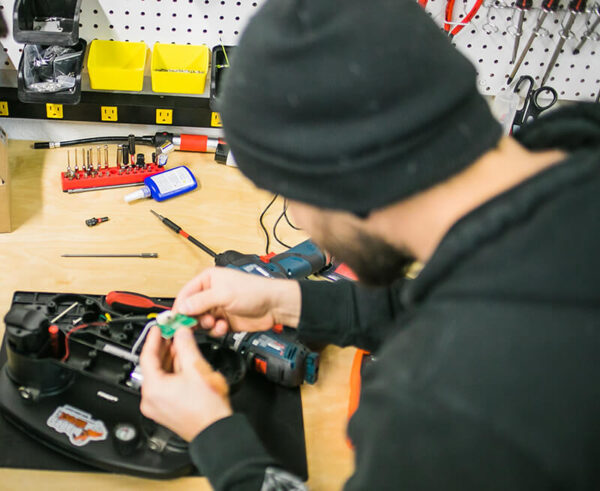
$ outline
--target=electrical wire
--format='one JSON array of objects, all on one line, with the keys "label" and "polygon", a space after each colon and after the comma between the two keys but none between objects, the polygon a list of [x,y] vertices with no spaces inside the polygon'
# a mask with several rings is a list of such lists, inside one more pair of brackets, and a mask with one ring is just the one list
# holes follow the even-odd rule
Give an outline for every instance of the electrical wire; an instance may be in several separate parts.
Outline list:
[{"label": "electrical wire", "polygon": [[[108,142],[128,142],[128,136],[104,136],[102,137],[95,137],[57,142],[36,142],[32,145],[34,149],[45,149],[54,148],[55,146],[64,147],[84,144]],[[135,137],[136,143],[143,145],[154,146],[154,136],[147,136]]]},{"label": "electrical wire", "polygon": [[130,352],[135,355],[138,349],[144,340],[150,328],[157,324],[157,321],[155,319],[151,319],[145,326],[143,330],[137,339],[132,347]]},{"label": "electrical wire", "polygon": [[68,331],[65,335],[65,354],[61,360],[63,363],[67,360],[70,354],[69,342],[71,334],[82,329],[89,327],[95,327],[105,325],[108,323],[96,322],[92,322],[94,323],[82,324],[77,326]]},{"label": "electrical wire", "polygon": [[284,201],[284,217],[286,221],[291,228],[295,230],[301,230],[301,228],[294,225],[290,220],[287,214],[288,205],[288,201],[286,198]]},{"label": "electrical wire", "polygon": [[279,216],[278,217],[274,224],[272,231],[274,239],[281,245],[289,249],[292,247],[288,245],[281,240],[279,238],[277,234],[277,227],[283,217],[284,217],[286,208],[285,203],[284,206],[283,210]]},{"label": "electrical wire", "polygon": [[266,241],[265,254],[269,254],[270,238],[268,231],[264,224],[263,220],[266,213],[276,200],[277,199],[279,195],[275,194],[272,199],[269,203],[264,209],[260,215],[259,219],[259,223],[266,237]]}]

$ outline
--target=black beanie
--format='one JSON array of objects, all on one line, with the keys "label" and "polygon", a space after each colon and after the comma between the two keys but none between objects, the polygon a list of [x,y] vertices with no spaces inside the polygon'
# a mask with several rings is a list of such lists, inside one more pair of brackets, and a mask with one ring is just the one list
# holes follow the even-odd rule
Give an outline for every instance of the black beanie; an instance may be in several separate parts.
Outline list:
[{"label": "black beanie", "polygon": [[224,126],[225,136],[240,169],[258,186],[292,199],[325,208],[346,210],[361,214],[400,200],[443,181],[466,167],[497,143],[501,136],[501,128],[491,114],[487,104],[476,88],[476,72],[469,62],[452,46],[447,37],[414,0],[270,0],[251,19],[231,59],[231,65],[225,77],[222,100],[218,102]]}]

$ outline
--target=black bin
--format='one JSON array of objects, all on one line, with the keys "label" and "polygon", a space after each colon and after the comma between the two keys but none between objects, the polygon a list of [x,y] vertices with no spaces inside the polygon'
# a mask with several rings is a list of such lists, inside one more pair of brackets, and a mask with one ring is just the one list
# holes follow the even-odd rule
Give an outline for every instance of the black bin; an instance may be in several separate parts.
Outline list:
[{"label": "black bin", "polygon": [[217,111],[215,102],[220,93],[220,89],[222,81],[222,75],[228,67],[228,60],[231,61],[230,58],[236,46],[225,46],[219,45],[214,47],[212,51],[211,68],[210,95],[209,105],[213,111]]},{"label": "black bin", "polygon": [[[75,86],[69,89],[56,92],[39,92],[29,89],[26,85],[24,71],[25,69],[24,62],[27,45],[24,47],[19,64],[17,85],[18,87],[18,97],[21,102],[32,103],[50,103],[75,104],[79,103],[81,96],[81,75],[87,42],[83,39],[79,39],[76,45],[72,46],[73,50],[77,52],[79,56],[74,56],[67,69],[75,75]],[[52,77],[51,68],[47,68],[48,73],[44,74],[43,72],[39,75],[43,76]],[[38,48],[44,49],[48,47],[43,45]]]},{"label": "black bin", "polygon": [[77,43],[79,36],[79,24],[81,0],[16,0],[14,8],[13,21],[13,34],[15,41],[22,43],[49,45],[71,46]]}]

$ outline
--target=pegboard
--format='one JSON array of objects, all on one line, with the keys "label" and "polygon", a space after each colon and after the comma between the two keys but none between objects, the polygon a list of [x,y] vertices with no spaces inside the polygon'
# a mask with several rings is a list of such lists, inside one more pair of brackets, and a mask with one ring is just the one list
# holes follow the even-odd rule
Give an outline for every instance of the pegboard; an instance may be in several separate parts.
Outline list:
[{"label": "pegboard", "polygon": [[[480,91],[486,95],[495,95],[505,90],[513,90],[506,85],[506,81],[514,66],[510,63],[515,39],[511,33],[516,31],[517,11],[512,7],[513,3],[486,0],[472,21],[461,30],[453,39],[453,44],[471,61],[478,71],[478,82]],[[567,40],[546,84],[556,89],[561,100],[593,101],[600,90],[600,49],[598,36],[591,36],[577,56],[571,53],[594,18],[591,5],[587,12],[577,16],[572,29],[574,36]],[[515,80],[522,75],[531,75],[539,86],[558,40],[566,10],[562,7],[556,12],[548,15],[542,27],[546,30],[535,39],[530,50],[516,75]],[[540,10],[541,0],[534,0],[534,8],[525,13],[522,34],[517,59],[525,45],[537,20]],[[443,26],[446,4],[446,0],[429,0],[426,9],[435,22]],[[466,4],[457,0],[454,9],[455,22],[459,21],[476,1],[469,0]]]},{"label": "pegboard", "polygon": [[[205,44],[212,47],[221,43],[228,45],[237,44],[241,32],[252,15],[267,0],[82,0],[80,36],[89,41],[95,38],[145,42],[150,48],[154,43]],[[516,16],[510,0],[485,0],[477,15],[453,40],[453,44],[470,59],[477,69],[479,89],[485,95],[495,95],[507,89],[506,78],[512,69],[510,62],[514,40],[511,34]],[[561,100],[594,100],[600,89],[600,42],[597,36],[589,39],[579,55],[572,55],[572,51],[593,15],[590,4],[587,14],[578,15],[573,27],[574,39],[568,39],[547,84],[555,87]],[[537,38],[517,75],[531,75],[539,82],[552,55],[566,11],[563,4],[558,12],[549,14],[543,26],[547,31],[546,35]],[[14,69],[20,57],[21,46],[8,37],[2,41],[4,49],[0,53],[0,68]],[[538,16],[540,0],[534,0],[534,8],[526,13],[520,47],[525,44]],[[426,9],[436,23],[443,25],[446,0],[429,0]],[[457,23],[471,7],[475,0],[456,0],[454,12]],[[12,21],[13,0],[0,0],[0,8],[10,25]]]},{"label": "pegboard", "polygon": [[[82,0],[79,35],[89,42],[94,39],[107,39],[136,42],[145,42],[151,49],[155,42],[182,44],[205,44],[211,48],[217,44],[236,45],[243,29],[251,17],[266,0],[117,0]],[[15,42],[11,33],[4,39],[0,40],[4,48],[0,57],[0,68],[13,69],[17,66],[21,55],[22,45]],[[0,8],[11,30],[14,0],[0,0]]]}]

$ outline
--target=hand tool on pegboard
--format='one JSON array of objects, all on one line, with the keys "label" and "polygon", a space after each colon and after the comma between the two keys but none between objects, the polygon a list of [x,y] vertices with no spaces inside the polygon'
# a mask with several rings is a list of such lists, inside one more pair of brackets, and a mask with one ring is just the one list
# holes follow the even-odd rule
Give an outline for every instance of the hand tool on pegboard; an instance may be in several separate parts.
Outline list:
[{"label": "hand tool on pegboard", "polygon": [[585,0],[572,0],[569,4],[569,10],[564,20],[563,27],[559,32],[559,37],[560,37],[550,61],[542,78],[541,85],[545,84],[549,77],[551,72],[554,67],[566,40],[572,37],[572,26],[578,14],[585,12],[587,1]]},{"label": "hand tool on pegboard", "polygon": [[516,0],[515,4],[515,8],[517,12],[516,30],[514,32],[515,39],[513,49],[511,60],[511,63],[514,63],[517,56],[519,46],[521,37],[523,33],[523,25],[524,21],[525,13],[531,10],[532,6],[532,0]]},{"label": "hand tool on pegboard", "polygon": [[465,15],[460,22],[453,21],[453,15],[455,0],[447,0],[445,11],[444,29],[448,34],[451,39],[458,34],[467,25],[468,25],[478,12],[483,3],[483,0],[476,0],[472,8]]},{"label": "hand tool on pegboard", "polygon": [[[574,56],[575,55],[579,54],[582,48],[586,42],[590,39],[592,39],[596,29],[600,23],[600,3],[596,4],[591,13],[588,21],[589,23],[589,27],[581,37],[581,39],[579,43],[573,51]],[[595,34],[595,40],[600,39],[600,35]],[[592,19],[595,15],[595,18],[592,22]]]},{"label": "hand tool on pegboard", "polygon": [[543,0],[542,5],[542,9],[530,36],[519,58],[514,66],[512,71],[507,80],[507,85],[510,85],[519,69],[536,37],[540,36],[540,32],[548,14],[556,11],[558,7],[558,0]]},{"label": "hand tool on pegboard", "polygon": [[[511,134],[519,130],[523,124],[532,122],[540,116],[542,112],[546,111],[556,104],[558,98],[558,94],[554,88],[547,86],[542,86],[534,91],[534,80],[530,75],[525,75],[520,77],[514,88],[514,93],[519,93],[525,84],[527,84],[527,90],[522,108],[516,112],[512,125]],[[541,99],[548,99],[542,96],[549,94],[549,100],[542,102]]]}]

